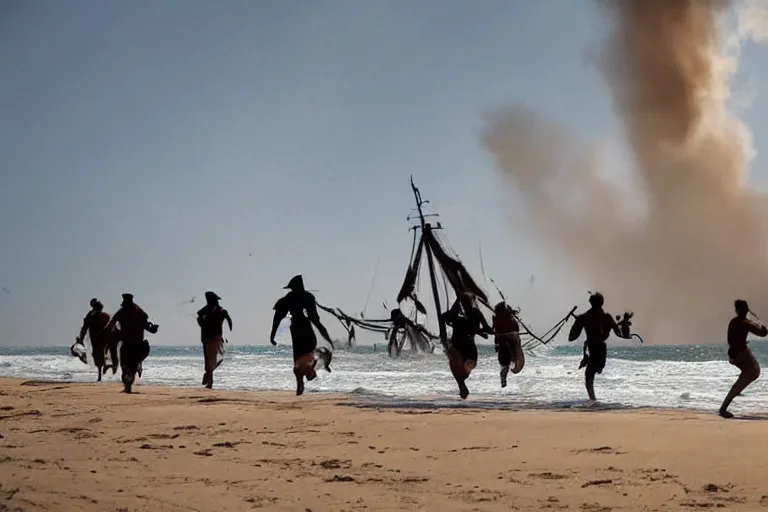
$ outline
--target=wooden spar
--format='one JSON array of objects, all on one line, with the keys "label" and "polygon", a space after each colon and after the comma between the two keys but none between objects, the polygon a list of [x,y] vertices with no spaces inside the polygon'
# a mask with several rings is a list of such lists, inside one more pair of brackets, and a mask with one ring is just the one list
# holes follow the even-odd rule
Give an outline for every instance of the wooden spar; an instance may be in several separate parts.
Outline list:
[{"label": "wooden spar", "polygon": [[[441,343],[445,346],[447,342],[447,333],[445,324],[442,317],[440,301],[434,267],[433,254],[430,246],[428,243],[424,245],[427,252],[428,267],[430,275],[430,279],[439,327],[439,332]],[[422,238],[427,230],[432,228],[426,222],[423,213],[422,206],[423,202],[418,189],[415,185],[411,175],[411,184],[417,206],[422,232]]]}]

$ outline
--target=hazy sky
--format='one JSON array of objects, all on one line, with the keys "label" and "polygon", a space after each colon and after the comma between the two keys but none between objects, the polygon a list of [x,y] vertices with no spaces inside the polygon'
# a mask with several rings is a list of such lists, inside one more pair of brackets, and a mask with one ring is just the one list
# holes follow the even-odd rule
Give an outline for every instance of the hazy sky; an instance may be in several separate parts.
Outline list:
[{"label": "hazy sky", "polygon": [[[290,277],[301,272],[320,302],[353,311],[362,309],[376,264],[380,263],[367,315],[383,315],[382,300],[393,303],[406,269],[412,242],[406,217],[414,204],[408,181],[410,174],[441,216],[449,241],[480,280],[478,246],[482,244],[485,269],[516,303],[534,307],[546,296],[554,299],[553,309],[528,313],[544,330],[576,302],[584,303],[589,285],[570,278],[537,247],[535,234],[525,230],[526,210],[506,191],[489,155],[478,145],[485,110],[519,99],[575,127],[587,138],[617,137],[611,108],[598,74],[585,57],[600,41],[605,27],[592,3],[584,0],[513,1],[505,0],[341,1],[142,1],[134,2],[5,0],[0,5],[0,284],[12,293],[0,292],[0,346],[70,344],[94,295],[112,312],[118,307],[121,293],[131,292],[161,328],[150,341],[157,344],[193,344],[199,341],[193,314],[210,288],[221,295],[234,320],[233,344],[267,344],[273,305]],[[747,114],[759,153],[768,138],[768,100],[758,95]],[[759,87],[768,83],[764,54],[746,47],[741,70]],[[335,321],[324,316],[334,335],[344,334]],[[764,161],[759,155],[754,166],[756,179]],[[178,305],[193,296],[196,304]]]}]

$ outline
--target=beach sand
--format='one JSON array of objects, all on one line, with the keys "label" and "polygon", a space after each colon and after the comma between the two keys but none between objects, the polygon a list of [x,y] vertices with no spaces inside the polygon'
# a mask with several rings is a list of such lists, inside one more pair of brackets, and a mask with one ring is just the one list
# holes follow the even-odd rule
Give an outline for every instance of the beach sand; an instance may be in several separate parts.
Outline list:
[{"label": "beach sand", "polygon": [[81,384],[0,379],[0,511],[240,511],[256,509],[304,512],[382,510],[475,511],[540,510],[610,511],[627,510],[768,510],[768,422],[756,416],[750,421],[722,420],[714,414],[662,411],[588,411],[360,408],[352,397],[163,388],[137,385],[135,394],[125,396],[117,383]]}]

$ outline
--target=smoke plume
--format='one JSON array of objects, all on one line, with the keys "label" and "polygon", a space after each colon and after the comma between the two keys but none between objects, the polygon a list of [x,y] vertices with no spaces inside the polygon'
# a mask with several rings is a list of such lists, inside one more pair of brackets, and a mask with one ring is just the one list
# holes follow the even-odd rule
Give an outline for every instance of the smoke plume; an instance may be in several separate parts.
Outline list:
[{"label": "smoke plume", "polygon": [[[617,315],[624,306],[635,311],[634,328],[650,343],[723,343],[727,320],[733,314],[733,299],[746,298],[754,311],[768,315],[768,232],[765,220],[766,198],[747,186],[747,169],[752,156],[751,135],[746,126],[726,109],[740,39],[726,39],[721,25],[729,6],[725,0],[607,0],[598,4],[616,28],[603,44],[598,65],[622,126],[622,134],[631,154],[633,175],[630,187],[607,178],[599,150],[582,144],[567,130],[525,107],[515,105],[492,114],[481,141],[495,157],[498,168],[527,201],[532,220],[549,247],[606,296],[606,308]],[[739,36],[755,40],[766,37],[765,11],[741,10]]]}]

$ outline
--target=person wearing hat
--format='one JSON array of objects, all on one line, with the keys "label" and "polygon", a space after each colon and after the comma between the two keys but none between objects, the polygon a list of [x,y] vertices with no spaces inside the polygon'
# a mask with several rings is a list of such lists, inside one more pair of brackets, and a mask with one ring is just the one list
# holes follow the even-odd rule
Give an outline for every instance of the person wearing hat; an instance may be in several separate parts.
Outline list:
[{"label": "person wearing hat", "polygon": [[607,347],[606,342],[612,330],[617,337],[623,338],[618,325],[611,314],[604,311],[604,297],[599,291],[590,295],[589,302],[591,307],[588,311],[575,317],[574,323],[569,333],[569,341],[575,341],[581,335],[582,331],[586,331],[586,339],[584,343],[584,355],[580,364],[579,369],[586,367],[585,374],[585,384],[590,401],[595,401],[594,384],[595,375],[603,372],[607,359]]},{"label": "person wearing hat", "polygon": [[[90,340],[93,360],[98,372],[97,382],[102,380],[102,375],[107,369],[105,358],[107,350],[111,350],[112,346],[109,342],[111,337],[106,329],[110,319],[110,315],[103,311],[104,305],[96,298],[92,298],[90,302],[91,311],[88,312],[84,318],[82,327],[78,336],[76,342],[82,344],[88,332]],[[116,372],[117,356],[115,346],[115,353],[111,354],[113,374]]]},{"label": "person wearing hat", "polygon": [[158,326],[149,322],[147,313],[139,306],[135,302],[132,294],[127,293],[122,295],[123,300],[120,309],[114,314],[107,327],[108,331],[115,331],[116,323],[121,324],[117,335],[122,343],[120,350],[120,362],[122,373],[122,381],[124,385],[124,392],[130,393],[137,374],[141,378],[142,364],[151,351],[148,341],[144,337],[144,332],[148,331],[153,334],[157,332]]},{"label": "person wearing hat", "polygon": [[202,384],[210,389],[213,385],[213,373],[223,359],[217,361],[219,355],[222,351],[224,342],[223,337],[223,323],[226,319],[231,332],[233,324],[228,312],[219,305],[220,297],[212,291],[205,291],[206,305],[197,312],[197,322],[201,329],[201,341],[203,345],[204,357],[204,374]]},{"label": "person wearing hat", "polygon": [[304,379],[311,381],[317,377],[315,369],[319,358],[323,361],[325,369],[330,372],[331,353],[326,347],[317,348],[317,340],[313,327],[317,328],[323,338],[333,347],[333,342],[320,320],[314,295],[305,289],[302,276],[298,275],[293,277],[284,289],[290,290],[285,296],[278,300],[274,306],[274,314],[270,338],[271,345],[276,345],[275,337],[280,323],[290,312],[291,318],[290,331],[291,335],[294,361],[294,374],[296,378],[296,395],[302,395],[304,390]]},{"label": "person wearing hat", "polygon": [[768,336],[768,328],[761,323],[747,318],[750,311],[747,301],[738,298],[734,303],[736,316],[728,323],[727,336],[729,363],[737,367],[741,372],[723,402],[719,410],[719,415],[728,419],[733,418],[733,414],[727,410],[734,398],[739,395],[753,382],[759,378],[761,371],[759,364],[748,346],[747,337],[751,334],[761,337]]},{"label": "person wearing hat", "polygon": [[476,334],[486,338],[494,332],[483,315],[475,305],[473,293],[463,292],[458,295],[450,310],[443,314],[443,319],[446,324],[451,326],[453,330],[447,349],[450,369],[459,387],[460,397],[465,400],[470,393],[465,383],[477,363],[478,353],[475,338]]}]

